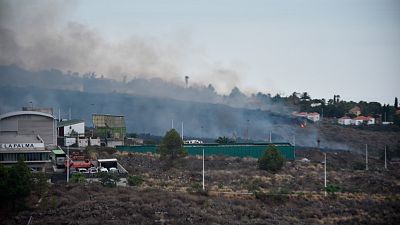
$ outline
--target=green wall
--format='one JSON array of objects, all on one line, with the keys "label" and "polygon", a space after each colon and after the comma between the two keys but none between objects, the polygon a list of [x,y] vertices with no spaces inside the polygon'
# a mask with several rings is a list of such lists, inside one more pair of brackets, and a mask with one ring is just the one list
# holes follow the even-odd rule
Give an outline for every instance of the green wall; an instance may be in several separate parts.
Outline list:
[{"label": "green wall", "polygon": [[[205,156],[214,155],[222,155],[238,157],[249,157],[258,158],[264,153],[268,146],[265,142],[260,144],[236,144],[228,145],[208,144],[204,144],[184,145],[184,148],[188,151],[189,155],[202,155],[202,151],[204,148]],[[155,154],[157,146],[155,145],[146,145],[144,146],[117,146],[117,149],[121,151],[144,153],[150,152]],[[294,160],[295,158],[294,147],[288,143],[273,143],[284,156],[288,160]]]}]

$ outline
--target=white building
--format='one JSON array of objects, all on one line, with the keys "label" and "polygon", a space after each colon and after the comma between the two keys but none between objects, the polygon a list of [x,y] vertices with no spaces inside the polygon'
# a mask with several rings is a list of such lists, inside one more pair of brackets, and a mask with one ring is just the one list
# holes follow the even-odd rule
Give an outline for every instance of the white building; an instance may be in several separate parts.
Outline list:
[{"label": "white building", "polygon": [[305,112],[293,112],[292,115],[294,116],[307,118],[307,119],[312,121],[315,122],[319,121],[320,119],[320,114],[316,112],[309,113]]},{"label": "white building", "polygon": [[69,120],[67,121],[63,121],[59,122],[57,126],[58,128],[58,135],[60,136],[64,136],[83,137],[85,134],[85,124],[83,120]]},{"label": "white building", "polygon": [[88,138],[77,138],[78,146],[79,147],[87,147],[89,143],[88,142]]},{"label": "white building", "polygon": [[338,119],[338,123],[342,125],[351,125],[352,123],[352,119],[350,117],[344,116]]},{"label": "white building", "polygon": [[356,125],[356,126],[364,124],[371,125],[375,124],[375,118],[374,118],[370,116],[367,117],[363,116],[360,116],[353,118],[351,123],[352,125]]},{"label": "white building", "polygon": [[186,140],[185,139],[184,144],[203,144],[203,141],[199,140]]},{"label": "white building", "polygon": [[307,115],[307,119],[312,120],[310,121],[316,122],[320,120],[320,114],[315,112],[311,113],[308,113]]}]

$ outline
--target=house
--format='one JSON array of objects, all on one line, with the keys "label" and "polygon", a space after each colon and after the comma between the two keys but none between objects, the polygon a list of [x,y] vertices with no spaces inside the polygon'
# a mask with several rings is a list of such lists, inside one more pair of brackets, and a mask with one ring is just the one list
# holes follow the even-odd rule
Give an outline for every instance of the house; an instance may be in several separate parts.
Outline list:
[{"label": "house", "polygon": [[347,116],[344,116],[338,119],[338,123],[342,125],[351,125],[352,121],[352,120],[351,118]]},{"label": "house", "polygon": [[365,124],[370,125],[375,124],[375,118],[374,118],[370,116],[367,117],[363,116],[360,116],[353,118],[351,124],[354,125],[358,126],[359,125]]},{"label": "house", "polygon": [[298,117],[303,117],[314,122],[316,122],[320,120],[320,114],[316,112],[309,113],[305,112],[293,112],[292,115]]},{"label": "house", "polygon": [[353,114],[357,116],[361,115],[361,108],[358,106],[356,106],[351,109],[349,111],[350,114]]},{"label": "house", "polygon": [[313,113],[308,113],[307,115],[307,119],[312,120],[310,121],[316,122],[320,120],[320,114],[315,112],[311,112]]}]

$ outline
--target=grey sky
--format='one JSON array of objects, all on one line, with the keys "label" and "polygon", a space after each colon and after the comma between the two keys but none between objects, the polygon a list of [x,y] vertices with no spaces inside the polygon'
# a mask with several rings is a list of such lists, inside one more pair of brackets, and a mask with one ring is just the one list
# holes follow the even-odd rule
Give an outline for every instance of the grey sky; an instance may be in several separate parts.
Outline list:
[{"label": "grey sky", "polygon": [[[212,83],[220,93],[227,93],[235,85],[249,93],[257,91],[290,94],[295,91],[309,92],[312,97],[323,98],[332,98],[334,94],[340,94],[344,100],[358,100],[376,101],[393,104],[394,97],[400,95],[400,1],[378,0],[316,0],[300,1],[278,0],[274,1],[182,0],[158,1],[91,1],[87,0],[60,4],[66,7],[61,23],[75,22],[84,25],[98,34],[109,45],[117,45],[133,38],[140,38],[152,43],[149,48],[156,51],[158,57],[167,58],[159,60],[162,70],[170,72],[166,77],[170,80],[183,80],[184,75],[190,75],[190,82]],[[123,53],[121,58],[129,57],[129,51]],[[124,72],[124,66],[118,65],[118,71]],[[146,73],[150,73],[154,70],[146,68]],[[87,68],[69,66],[73,69]],[[110,56],[106,61],[114,61]],[[137,53],[132,53],[137,57],[141,56]]]}]

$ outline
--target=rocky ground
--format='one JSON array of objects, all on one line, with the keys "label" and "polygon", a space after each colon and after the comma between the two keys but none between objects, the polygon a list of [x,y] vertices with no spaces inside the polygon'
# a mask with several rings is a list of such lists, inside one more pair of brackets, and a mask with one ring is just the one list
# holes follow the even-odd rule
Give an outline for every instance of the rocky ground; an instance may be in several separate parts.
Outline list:
[{"label": "rocky ground", "polygon": [[384,170],[382,162],[376,159],[370,159],[370,170],[356,170],[357,164],[362,162],[359,156],[346,152],[329,152],[327,157],[328,183],[339,186],[341,191],[334,196],[325,197],[323,190],[323,153],[313,150],[297,151],[298,159],[306,157],[311,161],[307,163],[298,161],[287,162],[283,170],[275,174],[258,170],[255,159],[248,159],[221,157],[208,157],[205,161],[205,183],[207,191],[203,192],[201,188],[202,176],[202,158],[189,157],[172,162],[162,161],[155,155],[119,153],[111,151],[97,153],[104,157],[117,157],[122,165],[133,175],[144,177],[144,183],[139,187],[128,187],[106,188],[97,183],[87,184],[53,184],[45,198],[36,206],[2,222],[6,224],[26,224],[32,215],[32,224],[205,224],[397,224],[400,219],[400,182],[399,165],[393,163],[389,164],[389,170]]}]

